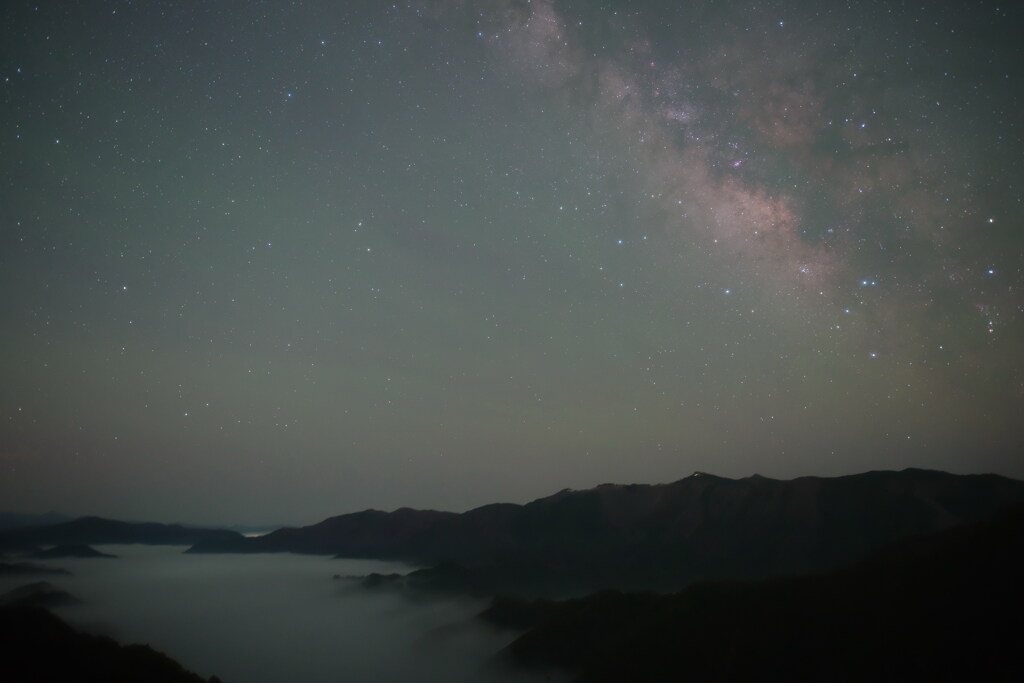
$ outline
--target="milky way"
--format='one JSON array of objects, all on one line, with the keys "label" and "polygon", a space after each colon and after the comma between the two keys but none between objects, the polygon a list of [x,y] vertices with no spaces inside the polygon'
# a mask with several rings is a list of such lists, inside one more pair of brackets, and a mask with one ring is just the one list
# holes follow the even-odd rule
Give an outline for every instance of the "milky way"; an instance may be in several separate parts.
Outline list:
[{"label": "milky way", "polygon": [[1022,12],[1004,5],[861,3],[838,9],[813,3],[450,2],[169,5],[8,3],[3,12],[0,170],[3,377],[0,386],[0,494],[6,507],[193,521],[305,522],[347,510],[405,505],[454,509],[612,481],[667,482],[699,469],[728,476],[830,474],[913,466],[1023,476],[1022,239]]}]

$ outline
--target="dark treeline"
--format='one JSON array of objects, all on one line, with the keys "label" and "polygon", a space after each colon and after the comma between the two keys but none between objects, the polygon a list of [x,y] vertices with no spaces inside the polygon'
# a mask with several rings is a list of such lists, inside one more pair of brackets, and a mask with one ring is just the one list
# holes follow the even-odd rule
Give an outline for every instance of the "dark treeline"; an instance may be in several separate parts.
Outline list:
[{"label": "dark treeline", "polygon": [[498,625],[529,629],[503,652],[502,657],[528,668],[566,669],[580,683],[684,680],[698,682],[765,681],[1024,681],[1024,660],[1018,655],[1024,632],[1021,610],[1024,605],[1024,506],[1017,506],[992,518],[933,535],[905,540],[847,568],[821,575],[760,581],[702,582],[674,595],[609,591],[566,602],[501,599],[481,616]]}]

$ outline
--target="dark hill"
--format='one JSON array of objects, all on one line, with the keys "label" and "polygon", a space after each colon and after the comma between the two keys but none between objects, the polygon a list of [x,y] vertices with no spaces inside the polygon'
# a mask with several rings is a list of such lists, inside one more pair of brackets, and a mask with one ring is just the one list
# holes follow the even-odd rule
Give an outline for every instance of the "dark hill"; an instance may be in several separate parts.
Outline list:
[{"label": "dark hill", "polygon": [[331,518],[311,527],[283,529],[259,538],[216,538],[197,543],[189,552],[303,552],[403,560],[437,567],[413,573],[404,583],[425,587],[499,594],[582,594],[603,588],[676,590],[696,580],[712,578],[758,578],[831,569],[861,559],[873,550],[904,536],[934,532],[984,518],[1004,506],[1024,500],[1024,483],[994,475],[954,475],[937,471],[909,470],[898,472],[873,472],[837,478],[807,477],[785,481],[756,476],[735,480],[700,473],[667,485],[604,485],[585,491],[565,490],[525,505],[493,504],[460,514],[404,509],[389,513],[369,511]]},{"label": "dark hill", "polygon": [[69,593],[45,581],[40,581],[16,588],[0,595],[0,606],[7,607],[21,607],[34,606],[48,608],[72,604],[79,601]]},{"label": "dark hill", "polygon": [[32,557],[40,559],[69,558],[116,558],[116,555],[101,552],[88,545],[82,544],[75,544],[73,545],[60,545],[33,553]]},{"label": "dark hill", "polygon": [[51,545],[62,546],[117,544],[189,545],[205,541],[226,543],[242,536],[236,532],[185,527],[178,525],[124,522],[96,517],[84,517],[72,521],[55,524],[11,529],[0,532],[0,550],[22,550]]},{"label": "dark hill", "polygon": [[[403,508],[390,513],[372,510],[329,518],[315,525],[299,528],[284,528],[259,537],[236,540],[238,550],[261,552],[293,552],[313,554],[336,554],[348,557],[366,557],[375,558],[406,557],[404,552],[396,553],[396,549],[407,549],[421,546],[423,538],[438,524],[459,517],[455,513],[415,510]],[[192,551],[218,548],[216,540],[199,544]],[[235,545],[230,544],[223,549],[230,551],[237,549]]]},{"label": "dark hill", "polygon": [[[0,679],[8,681],[73,681],[77,683],[134,683],[140,681],[151,683],[202,683],[206,680],[186,670],[173,660],[145,645],[122,646],[108,638],[80,633],[51,613],[38,606],[0,607]],[[208,683],[219,681],[214,676]]]},{"label": "dark hill", "polygon": [[1017,506],[995,518],[896,544],[860,563],[824,575],[753,582],[719,582],[694,585],[676,595],[605,593],[561,603],[500,600],[482,617],[505,626],[534,625],[506,649],[504,656],[525,667],[565,669],[578,682],[687,680],[696,683],[709,681],[1024,681],[1024,661],[1017,652],[1024,639],[1024,624],[1020,617],[1024,601],[1024,506]]}]

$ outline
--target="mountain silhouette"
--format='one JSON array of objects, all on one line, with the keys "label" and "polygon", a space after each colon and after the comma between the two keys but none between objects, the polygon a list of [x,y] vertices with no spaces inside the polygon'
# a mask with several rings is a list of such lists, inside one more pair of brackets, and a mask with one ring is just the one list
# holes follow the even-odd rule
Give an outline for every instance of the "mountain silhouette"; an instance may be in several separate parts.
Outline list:
[{"label": "mountain silhouette", "polygon": [[175,524],[143,523],[127,522],[94,517],[83,517],[71,521],[54,524],[24,527],[0,531],[0,551],[38,552],[40,546],[73,546],[111,544],[190,545],[204,541],[230,542],[242,535],[232,531],[192,528]]},{"label": "mountain silhouette", "polygon": [[580,595],[605,588],[675,590],[701,579],[751,579],[828,570],[864,558],[868,553],[902,537],[935,532],[987,517],[1002,507],[1024,500],[1024,483],[996,475],[956,475],[935,471],[911,469],[898,472],[873,472],[834,478],[807,477],[780,481],[759,476],[731,479],[700,473],[666,485],[604,485],[583,491],[564,490],[524,505],[492,504],[461,513],[400,509],[393,512],[367,511],[333,517],[312,526],[282,529],[257,538],[219,536],[201,539],[188,552],[295,552],[399,560],[429,566],[385,583],[434,589],[517,595]]},{"label": "mountain silhouette", "polygon": [[58,545],[51,548],[33,553],[32,557],[40,559],[71,558],[116,558],[116,555],[101,552],[85,544],[73,544],[71,545]]},{"label": "mountain silhouette", "polygon": [[0,679],[11,681],[73,681],[83,683],[134,683],[140,681],[151,683],[219,683],[219,679],[213,676],[208,680],[186,670],[178,663],[146,645],[120,645],[109,638],[81,633],[47,610],[25,601],[17,605],[0,607]]},{"label": "mountain silhouette", "polygon": [[1019,612],[1024,604],[1024,504],[982,521],[895,543],[857,563],[820,575],[753,581],[700,582],[676,594],[606,592],[564,602],[497,599],[481,617],[499,626],[529,629],[506,649],[498,659],[534,669],[562,670],[579,683],[680,680],[728,682],[735,681],[1023,681],[1024,661],[1017,655],[1024,631]]}]

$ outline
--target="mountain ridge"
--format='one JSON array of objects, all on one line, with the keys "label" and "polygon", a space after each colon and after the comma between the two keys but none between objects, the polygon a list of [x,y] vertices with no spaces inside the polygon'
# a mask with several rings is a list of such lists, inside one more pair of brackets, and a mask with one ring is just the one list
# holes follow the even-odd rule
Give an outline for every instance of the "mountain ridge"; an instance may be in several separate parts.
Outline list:
[{"label": "mountain ridge", "polygon": [[779,480],[756,475],[736,480],[700,472],[668,484],[606,484],[580,491],[566,489],[525,504],[495,503],[459,513],[403,508],[390,512],[370,510],[331,517],[312,526],[282,529],[258,538],[203,539],[187,552],[294,552],[398,560],[428,566],[401,579],[403,584],[426,588],[461,589],[488,594],[561,595],[609,588],[675,590],[697,580],[709,578],[756,578],[826,570],[859,559],[896,538],[937,531],[980,519],[1009,504],[1024,501],[1024,482],[992,474],[956,475],[933,470],[911,469],[899,471],[874,471],[834,478],[813,477]]},{"label": "mountain ridge", "polygon": [[232,531],[196,528],[173,524],[164,524],[152,522],[126,522],[94,516],[86,516],[69,521],[52,524],[14,528],[0,531],[0,551],[37,552],[40,546],[69,546],[115,544],[189,545],[204,541],[226,541],[242,535]]}]

